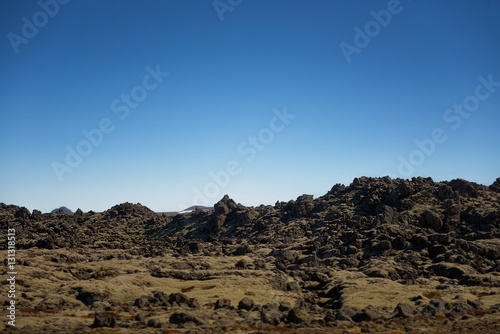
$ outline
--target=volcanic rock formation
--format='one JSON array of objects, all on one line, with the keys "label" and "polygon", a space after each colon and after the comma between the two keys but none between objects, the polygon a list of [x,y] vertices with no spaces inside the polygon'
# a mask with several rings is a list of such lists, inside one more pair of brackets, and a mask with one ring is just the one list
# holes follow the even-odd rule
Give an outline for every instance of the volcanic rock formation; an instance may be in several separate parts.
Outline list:
[{"label": "volcanic rock formation", "polygon": [[[301,195],[296,200],[248,208],[225,195],[211,210],[199,209],[176,215],[158,214],[139,204],[122,203],[100,213],[77,211],[74,215],[33,213],[22,207],[0,204],[0,219],[4,241],[8,227],[16,231],[16,264],[20,278],[17,282],[18,329],[29,331],[91,332],[97,328],[112,327],[124,333],[140,331],[154,333],[158,330],[174,329],[181,333],[250,332],[294,332],[298,333],[419,331],[464,333],[471,330],[492,333],[500,332],[500,177],[490,187],[459,179],[446,182],[435,182],[429,178],[398,179],[359,177],[347,186],[337,184],[324,196]],[[54,320],[49,323],[42,321],[49,315]],[[5,253],[7,243],[0,245]],[[3,294],[0,301],[8,302]]]}]

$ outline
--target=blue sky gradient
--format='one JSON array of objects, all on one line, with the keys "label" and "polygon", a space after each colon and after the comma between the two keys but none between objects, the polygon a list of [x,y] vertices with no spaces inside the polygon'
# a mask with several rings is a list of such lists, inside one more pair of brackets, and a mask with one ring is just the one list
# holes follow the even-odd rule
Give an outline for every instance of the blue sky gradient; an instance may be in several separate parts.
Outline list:
[{"label": "blue sky gradient", "polygon": [[[141,203],[157,211],[175,211],[194,204],[213,204],[226,194],[245,205],[273,204],[277,200],[287,201],[305,193],[321,196],[336,183],[349,184],[354,177],[390,175],[394,177],[430,176],[435,180],[449,180],[458,177],[488,185],[500,176],[500,19],[499,1],[312,1],[219,0],[219,14],[212,1],[50,1],[0,1],[0,59],[1,123],[0,201],[46,211],[61,206],[99,211],[125,201]],[[66,164],[67,147],[74,149],[87,138],[81,132],[95,130],[104,119],[112,127],[74,169]],[[390,23],[380,25],[365,47],[356,46],[356,26],[366,34],[366,25],[375,20],[372,11],[390,13]],[[121,120],[122,96],[134,91],[148,94]],[[34,36],[27,38],[22,33],[26,21],[43,20],[43,3],[53,11]],[[169,73],[151,91],[141,88],[146,75],[149,86],[156,82],[147,69]],[[478,102],[466,116],[446,110],[467,102]],[[340,47],[344,42],[359,50],[347,58]],[[442,129],[441,143],[432,140],[433,129]],[[253,148],[248,136],[268,140]],[[53,164],[65,165],[71,172],[56,173]],[[275,118],[286,111],[291,116],[286,123]],[[415,140],[430,143],[426,151],[416,145]],[[226,169],[229,162],[238,164],[231,175]],[[269,132],[271,121],[280,126],[278,131]],[[25,42],[12,43],[13,33]],[[210,173],[224,175],[217,182]]]}]

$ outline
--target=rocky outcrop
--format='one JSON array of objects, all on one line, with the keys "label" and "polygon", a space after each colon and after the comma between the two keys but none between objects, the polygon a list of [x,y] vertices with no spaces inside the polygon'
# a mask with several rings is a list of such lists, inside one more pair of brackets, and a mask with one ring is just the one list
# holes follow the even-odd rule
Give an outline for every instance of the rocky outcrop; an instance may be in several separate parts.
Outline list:
[{"label": "rocky outcrop", "polygon": [[[48,213],[0,203],[0,223],[5,241],[7,228],[16,228],[16,245],[17,249],[55,252],[46,259],[54,266],[69,266],[54,274],[41,270],[35,274],[47,280],[56,276],[69,275],[60,285],[61,292],[72,280],[95,281],[111,280],[120,275],[133,275],[133,271],[125,265],[123,271],[91,265],[77,268],[76,264],[86,261],[86,255],[108,250],[105,260],[139,260],[142,266],[139,274],[158,282],[183,281],[180,291],[171,291],[168,283],[157,290],[147,288],[126,303],[113,303],[113,290],[95,289],[87,284],[79,284],[67,289],[66,298],[50,296],[23,302],[38,312],[57,312],[78,307],[92,313],[88,327],[161,328],[209,328],[209,324],[217,323],[220,328],[253,328],[264,331],[285,328],[314,328],[345,325],[349,328],[358,326],[368,333],[378,324],[393,322],[412,332],[412,321],[456,321],[500,314],[500,306],[481,301],[495,295],[474,294],[475,289],[494,289],[500,286],[500,177],[488,187],[460,179],[444,182],[435,182],[429,178],[402,179],[358,177],[349,185],[335,185],[323,196],[302,195],[293,200],[255,207],[244,206],[226,195],[209,210],[196,210],[171,216],[159,215],[141,204],[122,203],[102,212],[84,212],[79,209],[72,215]],[[250,284],[244,295],[209,294],[209,301],[201,302],[215,285],[210,282],[231,272],[232,279],[255,279],[259,286],[268,282],[282,296],[294,296],[295,302],[277,300],[263,296]],[[397,293],[406,298],[380,308],[376,302],[357,305],[348,298],[354,294],[350,278],[337,278],[336,272],[345,272],[354,280],[362,280],[377,293],[377,286],[405,287]],[[407,291],[431,284],[433,291],[418,296],[406,296]],[[441,293],[457,290],[453,298],[442,298]],[[217,263],[226,263],[223,272],[213,268]],[[57,253],[76,250],[81,255]],[[23,265],[29,266],[29,259],[19,259]],[[230,320],[237,317],[239,324],[232,324]],[[121,317],[114,310],[128,313]],[[8,244],[2,243],[0,249],[6,249]],[[202,290],[200,282],[207,283]],[[201,295],[191,294],[193,289]]]}]

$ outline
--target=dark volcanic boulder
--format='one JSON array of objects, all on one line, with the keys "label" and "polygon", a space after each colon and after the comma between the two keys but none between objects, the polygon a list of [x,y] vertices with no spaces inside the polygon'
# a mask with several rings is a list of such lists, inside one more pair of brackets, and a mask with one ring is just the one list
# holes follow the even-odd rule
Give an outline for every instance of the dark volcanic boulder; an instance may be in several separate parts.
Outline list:
[{"label": "dark volcanic boulder", "polygon": [[226,194],[223,198],[214,205],[214,211],[209,220],[208,228],[210,234],[216,234],[220,232],[224,223],[225,223],[227,217],[230,213],[238,208],[238,204],[233,200]]},{"label": "dark volcanic boulder", "polygon": [[163,325],[163,324],[160,320],[156,318],[153,318],[148,320],[147,325],[149,327],[157,328],[161,328]]},{"label": "dark volcanic boulder", "polygon": [[116,326],[117,320],[117,315],[111,312],[99,312],[94,314],[94,321],[91,327],[95,328],[104,327],[109,327],[113,328]]},{"label": "dark volcanic boulder", "polygon": [[500,193],[500,178],[497,178],[489,187],[489,189],[495,192]]},{"label": "dark volcanic boulder", "polygon": [[140,308],[148,307],[151,303],[150,299],[148,297],[144,296],[138,298],[134,301],[133,306]]},{"label": "dark volcanic boulder", "polygon": [[227,215],[232,211],[238,209],[238,204],[226,194],[227,195],[224,195],[222,199],[214,205],[214,213],[220,215]]},{"label": "dark volcanic boulder", "polygon": [[436,231],[440,231],[441,230],[443,226],[443,222],[440,216],[435,212],[431,210],[426,210],[422,215],[424,226],[432,229]]},{"label": "dark volcanic boulder", "polygon": [[218,299],[215,304],[214,308],[215,310],[217,309],[224,308],[229,309],[233,309],[233,307],[231,305],[231,301],[228,299]]},{"label": "dark volcanic boulder", "polygon": [[297,307],[292,309],[288,312],[287,319],[288,322],[296,324],[301,324],[308,321],[309,315],[303,308]]},{"label": "dark volcanic boulder", "polygon": [[116,205],[109,209],[104,212],[104,219],[110,219],[118,217],[121,218],[139,217],[143,218],[152,216],[156,216],[156,213],[145,206],[141,205],[140,203],[134,204],[126,202],[121,204]]},{"label": "dark volcanic boulder", "polygon": [[42,215],[41,211],[35,209],[32,211],[31,218],[32,219],[36,221],[40,221],[42,219]]},{"label": "dark volcanic boulder", "polygon": [[439,263],[432,265],[428,268],[429,271],[438,276],[442,276],[453,279],[459,279],[466,274],[469,274],[475,272],[470,266],[442,262],[444,263]]},{"label": "dark volcanic boulder", "polygon": [[462,179],[455,179],[449,182],[449,186],[454,190],[465,196],[474,197],[478,195],[478,185],[472,182],[467,181]]},{"label": "dark volcanic boulder", "polygon": [[313,197],[312,195],[305,195],[305,194],[298,197],[293,208],[292,209],[292,215],[295,217],[306,217],[310,215],[315,206],[314,204]]},{"label": "dark volcanic boulder", "polygon": [[20,207],[15,213],[15,218],[17,218],[23,220],[29,219],[31,215],[29,211],[26,207]]},{"label": "dark volcanic boulder", "polygon": [[440,200],[444,200],[450,198],[454,195],[454,189],[449,186],[444,184],[440,186],[439,187],[437,190],[436,195]]},{"label": "dark volcanic boulder", "polygon": [[366,321],[373,321],[381,318],[382,316],[379,311],[378,311],[373,307],[369,305],[365,308],[355,314],[351,317],[353,321],[357,322]]},{"label": "dark volcanic boulder", "polygon": [[194,316],[182,312],[176,313],[178,312],[174,313],[170,316],[169,322],[175,324],[184,324],[188,322],[191,322],[197,325],[202,325],[203,321]]},{"label": "dark volcanic boulder", "polygon": [[376,208],[375,212],[377,215],[374,222],[375,225],[382,224],[388,224],[397,223],[398,218],[398,214],[397,210],[390,206],[386,205],[380,203]]},{"label": "dark volcanic boulder", "polygon": [[261,307],[261,319],[263,323],[274,325],[278,325],[281,321],[284,316],[279,309],[279,308],[278,304],[266,304]]},{"label": "dark volcanic boulder", "polygon": [[418,313],[417,309],[413,306],[409,304],[403,303],[399,303],[396,307],[394,311],[395,315],[393,316],[396,318],[406,318],[411,317],[417,314]]},{"label": "dark volcanic boulder", "polygon": [[385,198],[385,202],[389,205],[393,205],[395,204],[402,199],[409,197],[413,191],[413,187],[410,182],[405,180],[401,180],[398,186],[389,193]]},{"label": "dark volcanic boulder", "polygon": [[238,309],[241,309],[249,311],[253,310],[256,306],[253,300],[247,297],[246,297],[241,300],[240,301],[238,305]]},{"label": "dark volcanic boulder", "polygon": [[199,305],[198,301],[194,298],[190,298],[185,295],[181,293],[173,293],[169,295],[168,300],[169,304],[185,305],[191,308],[199,308],[200,305]]},{"label": "dark volcanic boulder", "polygon": [[100,292],[90,291],[80,287],[78,287],[77,289],[76,287],[77,294],[76,299],[80,301],[87,306],[93,305],[96,301],[103,301],[107,299],[110,295],[108,292]]},{"label": "dark volcanic boulder", "polygon": [[[237,203],[226,195],[221,200],[214,205],[214,213],[208,218],[207,231],[209,235],[222,234],[227,237],[234,236],[237,230],[241,230],[254,223],[259,216],[259,212],[253,208],[245,207],[244,205]],[[253,224],[251,228],[255,227]]]}]

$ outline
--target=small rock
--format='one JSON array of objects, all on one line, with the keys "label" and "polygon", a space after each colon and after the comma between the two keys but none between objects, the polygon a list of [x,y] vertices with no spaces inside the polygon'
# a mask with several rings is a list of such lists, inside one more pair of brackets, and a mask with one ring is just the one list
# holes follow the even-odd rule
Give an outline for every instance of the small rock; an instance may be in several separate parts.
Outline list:
[{"label": "small rock", "polygon": [[393,316],[396,317],[407,318],[412,316],[416,314],[417,312],[416,308],[411,305],[404,303],[399,303],[394,310],[397,313]]},{"label": "small rock", "polygon": [[168,296],[168,303],[171,304],[177,303],[175,304],[180,305],[186,305],[191,308],[199,308],[200,306],[198,302],[195,298],[190,298],[185,295],[181,293],[173,293]]},{"label": "small rock", "polygon": [[113,313],[109,312],[99,312],[94,314],[94,321],[91,327],[96,328],[103,327],[107,327],[114,328],[116,325],[117,315]]},{"label": "small rock", "polygon": [[248,264],[246,260],[244,259],[242,259],[238,261],[235,265],[236,268],[245,269],[247,268]]},{"label": "small rock", "polygon": [[157,328],[161,328],[163,324],[162,323],[159,319],[153,318],[148,320],[147,325],[149,327]]},{"label": "small rock", "polygon": [[148,306],[150,305],[150,301],[149,301],[148,297],[144,296],[138,298],[134,301],[133,306],[135,306],[139,308],[143,308]]},{"label": "small rock", "polygon": [[250,253],[252,252],[252,248],[247,244],[244,243],[237,247],[236,249],[233,253],[233,255],[238,256]]},{"label": "small rock", "polygon": [[286,301],[283,301],[279,303],[279,305],[278,309],[283,312],[285,311],[289,311],[292,307],[291,303]]},{"label": "small rock", "polygon": [[338,311],[336,314],[336,320],[343,321],[347,321],[351,322],[352,320],[352,316],[354,316],[357,312],[358,311],[350,307],[345,306],[338,310]]},{"label": "small rock", "polygon": [[353,321],[357,322],[366,321],[372,321],[381,318],[381,314],[375,309],[372,306],[368,306],[355,314],[351,317]]},{"label": "small rock", "polygon": [[439,315],[444,315],[448,307],[448,303],[445,301],[441,299],[432,299],[434,300],[430,300],[428,305],[424,308],[424,312],[428,312],[434,316]]},{"label": "small rock", "polygon": [[253,310],[255,308],[255,304],[253,300],[247,297],[245,297],[240,301],[238,305],[238,309],[243,309],[249,311]]},{"label": "small rock", "polygon": [[228,309],[232,309],[231,302],[229,299],[218,299],[215,304],[214,308],[215,310],[217,309],[224,308]]},{"label": "small rock", "polygon": [[183,324],[188,322],[192,322],[196,324],[197,325],[201,325],[204,323],[199,319],[191,315],[184,313],[180,312],[182,313],[173,313],[170,317],[169,322],[175,324]]},{"label": "small rock", "polygon": [[109,293],[104,292],[88,291],[82,288],[78,288],[78,294],[75,298],[80,301],[87,306],[94,304],[94,302],[99,301],[103,301],[107,299],[109,297]]},{"label": "small rock", "polygon": [[307,320],[309,316],[307,312],[301,308],[292,308],[288,313],[287,320],[292,323],[299,324],[303,323]]},{"label": "small rock", "polygon": [[171,304],[175,303],[179,305],[181,305],[187,303],[189,299],[187,296],[181,293],[173,293],[168,296],[168,302]]},{"label": "small rock", "polygon": [[278,308],[278,305],[274,304],[267,304],[262,306],[261,311],[261,318],[262,322],[267,323],[265,324],[278,325],[281,321],[282,315]]},{"label": "small rock", "polygon": [[382,250],[380,251],[387,250],[391,249],[391,241],[389,240],[382,240],[377,243],[373,245],[373,249],[378,250]]},{"label": "small rock", "polygon": [[286,290],[289,291],[296,292],[300,292],[301,290],[300,286],[297,281],[293,281],[291,282],[287,282],[286,285]]}]

